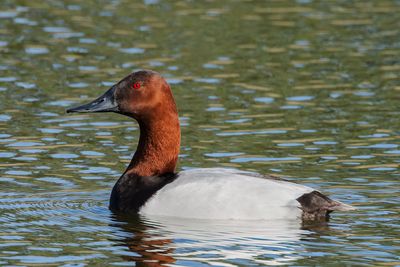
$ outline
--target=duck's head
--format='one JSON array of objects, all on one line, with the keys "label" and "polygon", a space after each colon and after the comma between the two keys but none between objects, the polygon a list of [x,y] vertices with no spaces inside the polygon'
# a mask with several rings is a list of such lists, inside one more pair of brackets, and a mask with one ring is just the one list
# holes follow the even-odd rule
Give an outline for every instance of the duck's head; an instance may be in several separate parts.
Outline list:
[{"label": "duck's head", "polygon": [[147,70],[132,73],[113,86],[101,96],[88,104],[68,109],[67,112],[78,112],[82,113],[99,112],[113,112],[129,116],[137,120],[140,127],[140,136],[138,146],[126,172],[139,176],[151,176],[174,172],[178,158],[180,142],[180,132],[179,119],[174,99],[170,88],[166,81],[158,73]]},{"label": "duck's head", "polygon": [[101,96],[89,103],[76,107],[68,109],[67,113],[77,112],[81,113],[102,112],[113,112],[118,113],[132,117],[139,121],[142,120],[148,120],[161,112],[165,113],[169,111],[176,113],[176,106],[169,86],[163,77],[156,72],[147,70],[143,70],[132,73],[113,86]]}]

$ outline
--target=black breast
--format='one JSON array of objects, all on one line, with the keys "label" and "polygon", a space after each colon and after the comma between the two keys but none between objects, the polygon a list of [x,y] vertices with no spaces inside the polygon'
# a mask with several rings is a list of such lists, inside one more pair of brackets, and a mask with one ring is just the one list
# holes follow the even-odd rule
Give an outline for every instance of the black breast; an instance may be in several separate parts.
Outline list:
[{"label": "black breast", "polygon": [[143,205],[159,190],[167,184],[173,181],[177,178],[177,174],[173,173],[167,173],[160,176],[148,176],[144,177],[142,176],[123,174],[125,175],[121,176],[113,188],[110,199],[109,209],[115,212],[129,213],[133,214],[138,212]]}]

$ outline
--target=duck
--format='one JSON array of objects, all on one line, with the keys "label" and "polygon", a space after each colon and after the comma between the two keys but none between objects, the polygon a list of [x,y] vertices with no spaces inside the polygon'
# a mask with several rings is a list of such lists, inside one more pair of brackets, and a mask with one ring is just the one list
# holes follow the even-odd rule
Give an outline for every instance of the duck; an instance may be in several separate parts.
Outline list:
[{"label": "duck", "polygon": [[110,88],[102,95],[89,103],[67,109],[67,113],[92,113],[111,112],[127,116],[137,121],[140,129],[140,135],[136,150],[129,164],[112,189],[108,208],[116,214],[137,214],[145,216],[162,216],[201,219],[226,219],[251,220],[300,219],[304,221],[328,220],[331,212],[355,210],[353,206],[334,200],[319,191],[307,186],[291,182],[268,175],[262,175],[252,172],[226,168],[203,168],[189,169],[178,172],[176,170],[180,148],[181,133],[177,106],[170,86],[160,74],[151,70],[140,70],[131,73]]}]

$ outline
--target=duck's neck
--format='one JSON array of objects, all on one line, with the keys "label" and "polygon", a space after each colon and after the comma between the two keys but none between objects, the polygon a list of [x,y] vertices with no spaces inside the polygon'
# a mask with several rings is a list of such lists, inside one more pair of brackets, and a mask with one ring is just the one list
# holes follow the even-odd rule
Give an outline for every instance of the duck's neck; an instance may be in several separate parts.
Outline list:
[{"label": "duck's neck", "polygon": [[150,117],[139,119],[137,119],[140,127],[140,137],[137,149],[126,171],[127,174],[141,176],[156,176],[174,172],[178,159],[180,144],[180,131],[178,115],[175,108],[171,111],[165,110],[161,110]]}]

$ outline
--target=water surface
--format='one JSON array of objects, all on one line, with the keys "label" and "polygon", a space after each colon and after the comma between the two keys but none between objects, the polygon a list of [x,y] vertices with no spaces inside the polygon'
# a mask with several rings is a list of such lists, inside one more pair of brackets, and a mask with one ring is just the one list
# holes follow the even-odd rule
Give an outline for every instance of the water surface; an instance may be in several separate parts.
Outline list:
[{"label": "water surface", "polygon": [[[399,211],[399,180],[400,144],[399,139],[400,1],[373,1],[216,1],[199,2],[158,0],[132,1],[37,1],[3,0],[0,5],[0,251],[0,265],[37,266],[131,266],[136,262],[145,266],[256,266],[267,265],[324,266],[331,265],[400,266]],[[321,225],[302,225],[298,222],[256,222],[180,220],[168,218],[118,218],[107,210],[109,192],[134,152],[139,132],[137,123],[116,114],[66,115],[64,109],[96,97],[131,71],[143,68],[153,69],[163,74],[172,86],[179,109],[182,128],[182,142],[179,169],[222,166],[278,175],[316,188],[339,200],[358,207],[356,212],[335,214],[329,223]]]}]

